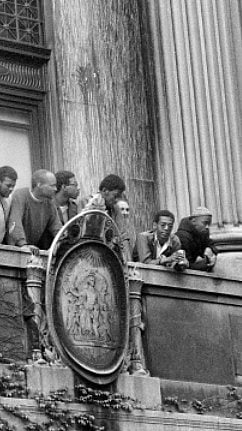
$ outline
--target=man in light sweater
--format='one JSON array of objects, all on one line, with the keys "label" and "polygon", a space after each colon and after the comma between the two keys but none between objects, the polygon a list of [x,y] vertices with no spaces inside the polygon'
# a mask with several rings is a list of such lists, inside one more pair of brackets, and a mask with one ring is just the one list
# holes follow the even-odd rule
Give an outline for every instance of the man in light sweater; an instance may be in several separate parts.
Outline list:
[{"label": "man in light sweater", "polygon": [[32,190],[25,188],[17,190],[13,193],[11,208],[9,216],[9,233],[8,244],[19,246],[27,250],[33,246],[43,249],[48,249],[49,247],[46,242],[46,237],[52,236],[52,240],[62,226],[53,199],[56,192],[56,176],[51,172],[44,169],[35,171],[32,177]]},{"label": "man in light sweater", "polygon": [[[50,234],[54,237],[62,227],[53,198],[56,192],[56,178],[54,174],[44,169],[35,171],[32,177],[32,191],[27,188],[22,188],[18,190],[13,194],[11,208],[9,218],[9,232],[8,243],[20,247],[24,250],[34,251],[35,248],[48,249],[50,244],[49,240]],[[35,319],[35,306],[33,300],[25,285],[22,290],[23,312],[23,316],[26,324],[28,339],[28,358],[31,359],[34,349],[40,349],[39,340],[39,331]]]}]

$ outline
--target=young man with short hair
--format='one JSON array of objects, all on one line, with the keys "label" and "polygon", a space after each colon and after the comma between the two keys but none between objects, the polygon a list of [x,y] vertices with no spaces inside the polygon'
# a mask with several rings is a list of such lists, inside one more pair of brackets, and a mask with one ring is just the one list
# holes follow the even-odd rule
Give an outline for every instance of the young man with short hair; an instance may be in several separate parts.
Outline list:
[{"label": "young man with short hair", "polygon": [[[104,211],[114,220],[118,227],[123,244],[123,255],[126,261],[131,260],[131,256],[129,242],[129,235],[127,231],[127,227],[123,216],[119,208],[114,208],[117,201],[122,195],[125,190],[125,184],[123,180],[118,176],[114,174],[110,174],[104,178],[101,182],[99,186],[99,192],[90,197],[84,206],[84,210],[99,210]],[[90,235],[98,237],[100,236],[99,224],[98,220],[99,220],[98,216],[90,216],[88,224],[89,226],[87,230]]]},{"label": "young man with short hair", "polygon": [[9,197],[13,190],[15,186],[17,178],[17,173],[12,167],[8,166],[2,166],[0,169],[0,243],[3,243],[4,241],[10,208],[10,202]]},{"label": "young man with short hair", "polygon": [[185,269],[188,265],[185,259],[185,256],[181,256],[181,253],[177,253],[181,248],[181,244],[179,238],[175,235],[171,233],[173,228],[175,217],[169,210],[160,210],[155,215],[153,221],[153,229],[149,231],[143,232],[137,235],[136,244],[134,254],[134,258],[136,261],[138,255],[138,261],[143,263],[167,266],[169,267],[176,266],[176,269]]},{"label": "young man with short hair", "polygon": [[85,209],[91,210],[92,209],[97,209],[105,211],[112,217],[114,210],[114,206],[118,199],[122,194],[125,190],[125,184],[123,180],[118,176],[114,174],[110,174],[104,178],[101,182],[99,186],[99,192],[90,197],[88,201],[85,206]]},{"label": "young man with short hair", "polygon": [[56,184],[57,190],[55,196],[55,202],[60,220],[63,225],[78,213],[77,206],[75,200],[78,196],[80,191],[75,175],[75,174],[70,171],[62,170],[64,171],[59,171],[55,174],[56,178]]}]

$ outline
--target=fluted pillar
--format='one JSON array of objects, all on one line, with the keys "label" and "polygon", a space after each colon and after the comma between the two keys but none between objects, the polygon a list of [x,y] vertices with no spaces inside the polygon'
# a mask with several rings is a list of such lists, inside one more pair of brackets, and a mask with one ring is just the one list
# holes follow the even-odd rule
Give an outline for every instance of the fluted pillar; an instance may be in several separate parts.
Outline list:
[{"label": "fluted pillar", "polygon": [[158,132],[156,142],[159,164],[158,168],[161,172],[163,194],[159,205],[173,210],[179,219],[189,214],[196,207],[200,205],[207,206],[213,213],[213,234],[220,244],[230,245],[231,251],[236,243],[237,250],[242,242],[242,150],[241,146],[242,132],[242,81],[241,77],[242,53],[242,45],[240,12],[241,6],[239,0],[148,0],[146,11],[148,16],[154,68],[154,84],[157,97],[154,103],[159,113],[155,119]]}]

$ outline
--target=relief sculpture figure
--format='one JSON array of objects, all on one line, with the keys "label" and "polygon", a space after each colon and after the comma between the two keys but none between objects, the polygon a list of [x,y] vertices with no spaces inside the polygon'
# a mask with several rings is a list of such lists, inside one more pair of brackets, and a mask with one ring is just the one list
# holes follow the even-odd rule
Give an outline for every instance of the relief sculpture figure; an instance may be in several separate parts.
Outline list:
[{"label": "relief sculpture figure", "polygon": [[82,289],[85,293],[86,298],[85,309],[85,315],[86,319],[85,322],[85,326],[83,329],[82,333],[88,337],[92,336],[93,334],[93,315],[94,307],[96,296],[96,292],[94,288],[95,286],[95,277],[94,275],[90,273],[84,281],[84,286]]},{"label": "relief sculpture figure", "polygon": [[67,292],[67,299],[68,303],[67,308],[67,319],[66,323],[67,329],[71,332],[73,332],[74,327],[76,324],[76,318],[79,313],[78,314],[79,302],[79,294],[78,287],[76,284],[76,278],[75,280],[72,287],[71,285],[69,289]]},{"label": "relief sculpture figure", "polygon": [[[69,366],[84,379],[99,385],[106,385],[114,381],[121,369],[128,342],[129,326],[128,288],[123,269],[123,262],[120,253],[112,249],[112,240],[117,237],[117,245],[121,244],[121,238],[117,226],[106,212],[95,209],[87,211],[83,211],[67,222],[56,236],[48,258],[46,280],[46,313],[51,336],[55,343],[57,353],[63,358],[63,362]],[[91,218],[102,222],[98,229],[101,237],[91,236],[87,236],[86,221]],[[76,241],[66,241],[66,235],[69,231],[69,227],[77,224],[81,227]]]},{"label": "relief sculpture figure", "polygon": [[65,292],[66,294],[67,305],[66,314],[66,328],[75,341],[94,340],[92,341],[108,342],[112,341],[112,333],[111,329],[113,320],[115,320],[115,303],[108,288],[108,283],[104,276],[97,272],[90,272],[86,276],[81,278],[76,275],[72,284],[70,279],[70,284]]}]

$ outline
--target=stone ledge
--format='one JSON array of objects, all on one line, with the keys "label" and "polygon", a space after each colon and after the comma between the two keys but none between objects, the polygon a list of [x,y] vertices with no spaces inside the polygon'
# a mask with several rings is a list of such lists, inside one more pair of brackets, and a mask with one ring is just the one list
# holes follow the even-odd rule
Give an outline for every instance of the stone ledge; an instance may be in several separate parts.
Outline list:
[{"label": "stone ledge", "polygon": [[36,394],[36,393],[43,394],[43,396],[48,396],[52,392],[65,389],[70,397],[74,399],[74,375],[71,369],[67,367],[59,366],[53,366],[37,365],[27,365],[26,368],[27,390],[30,397]]},{"label": "stone ledge", "polygon": [[[94,414],[97,421],[97,423],[105,425],[105,431],[169,431],[174,430],[191,431],[195,431],[199,430],[204,431],[241,431],[242,427],[242,421],[238,419],[223,418],[215,416],[211,416],[181,413],[170,413],[159,411],[143,410],[145,411],[135,410],[129,413],[121,412],[110,412],[110,410],[98,408],[92,405],[89,406],[81,404],[73,403],[69,404],[59,403],[60,410],[67,407],[72,413]],[[35,421],[40,424],[46,421],[45,413],[38,411],[37,402],[33,400],[0,397],[0,414],[2,419],[6,419],[9,423],[16,426],[19,431],[24,431],[26,424],[3,409],[1,405],[5,405],[13,407],[18,407],[29,416],[31,420]]]},{"label": "stone ledge", "polygon": [[161,406],[161,401],[160,382],[159,378],[147,376],[137,376],[122,374],[120,374],[117,380],[114,385],[116,391],[126,396],[131,398],[136,399],[146,408],[154,410],[160,410]]},{"label": "stone ledge", "polygon": [[226,386],[209,384],[205,384],[190,382],[171,381],[161,379],[162,406],[162,410],[171,413],[184,413],[188,415],[200,414],[201,415],[220,418],[223,420],[225,418],[229,419],[242,420],[242,388],[235,387],[231,385]]},{"label": "stone ledge", "polygon": [[[194,280],[200,280],[200,284],[206,285],[208,279],[213,280],[214,285],[221,284],[224,282],[242,282],[242,278],[241,273],[237,274],[232,273],[228,274],[226,273],[220,274],[220,272],[215,270],[211,272],[201,271],[196,270],[188,269],[182,272],[178,272],[172,269],[164,267],[160,265],[147,264],[136,262],[128,262],[128,265],[131,270],[136,269],[141,275],[144,283],[152,285],[159,285],[161,281],[166,283],[168,281],[168,285],[177,286],[179,287],[180,283],[185,284],[183,285],[190,284],[187,280],[191,280],[191,285]],[[228,254],[221,254],[221,261],[223,256],[228,256]],[[236,254],[236,256],[240,256]]]},{"label": "stone ledge", "polygon": [[[32,254],[28,251],[21,250],[21,248],[19,247],[0,244],[0,267],[5,268],[3,267],[9,268],[26,269],[27,262],[28,262]],[[43,261],[43,263],[46,263],[48,258],[48,251],[41,250],[40,255]]]},{"label": "stone ledge", "polygon": [[[215,397],[226,398],[228,391],[229,386],[212,384],[199,383],[195,382],[183,381],[179,381],[164,379],[160,379],[160,383],[161,393],[162,398],[178,396],[180,399],[184,399],[191,400],[196,398],[200,400],[211,397]],[[235,387],[238,396],[242,398],[242,387]]]},{"label": "stone ledge", "polygon": [[[32,364],[34,365],[27,365],[26,370],[27,390],[30,398],[39,393],[46,397],[52,392],[65,389],[69,397],[74,399],[75,379],[74,374],[70,368],[67,367]],[[129,397],[138,401],[145,408],[156,410],[161,408],[160,378],[145,376],[137,376],[122,374],[120,374],[116,381],[110,386],[112,391],[122,393],[125,397]]]}]

